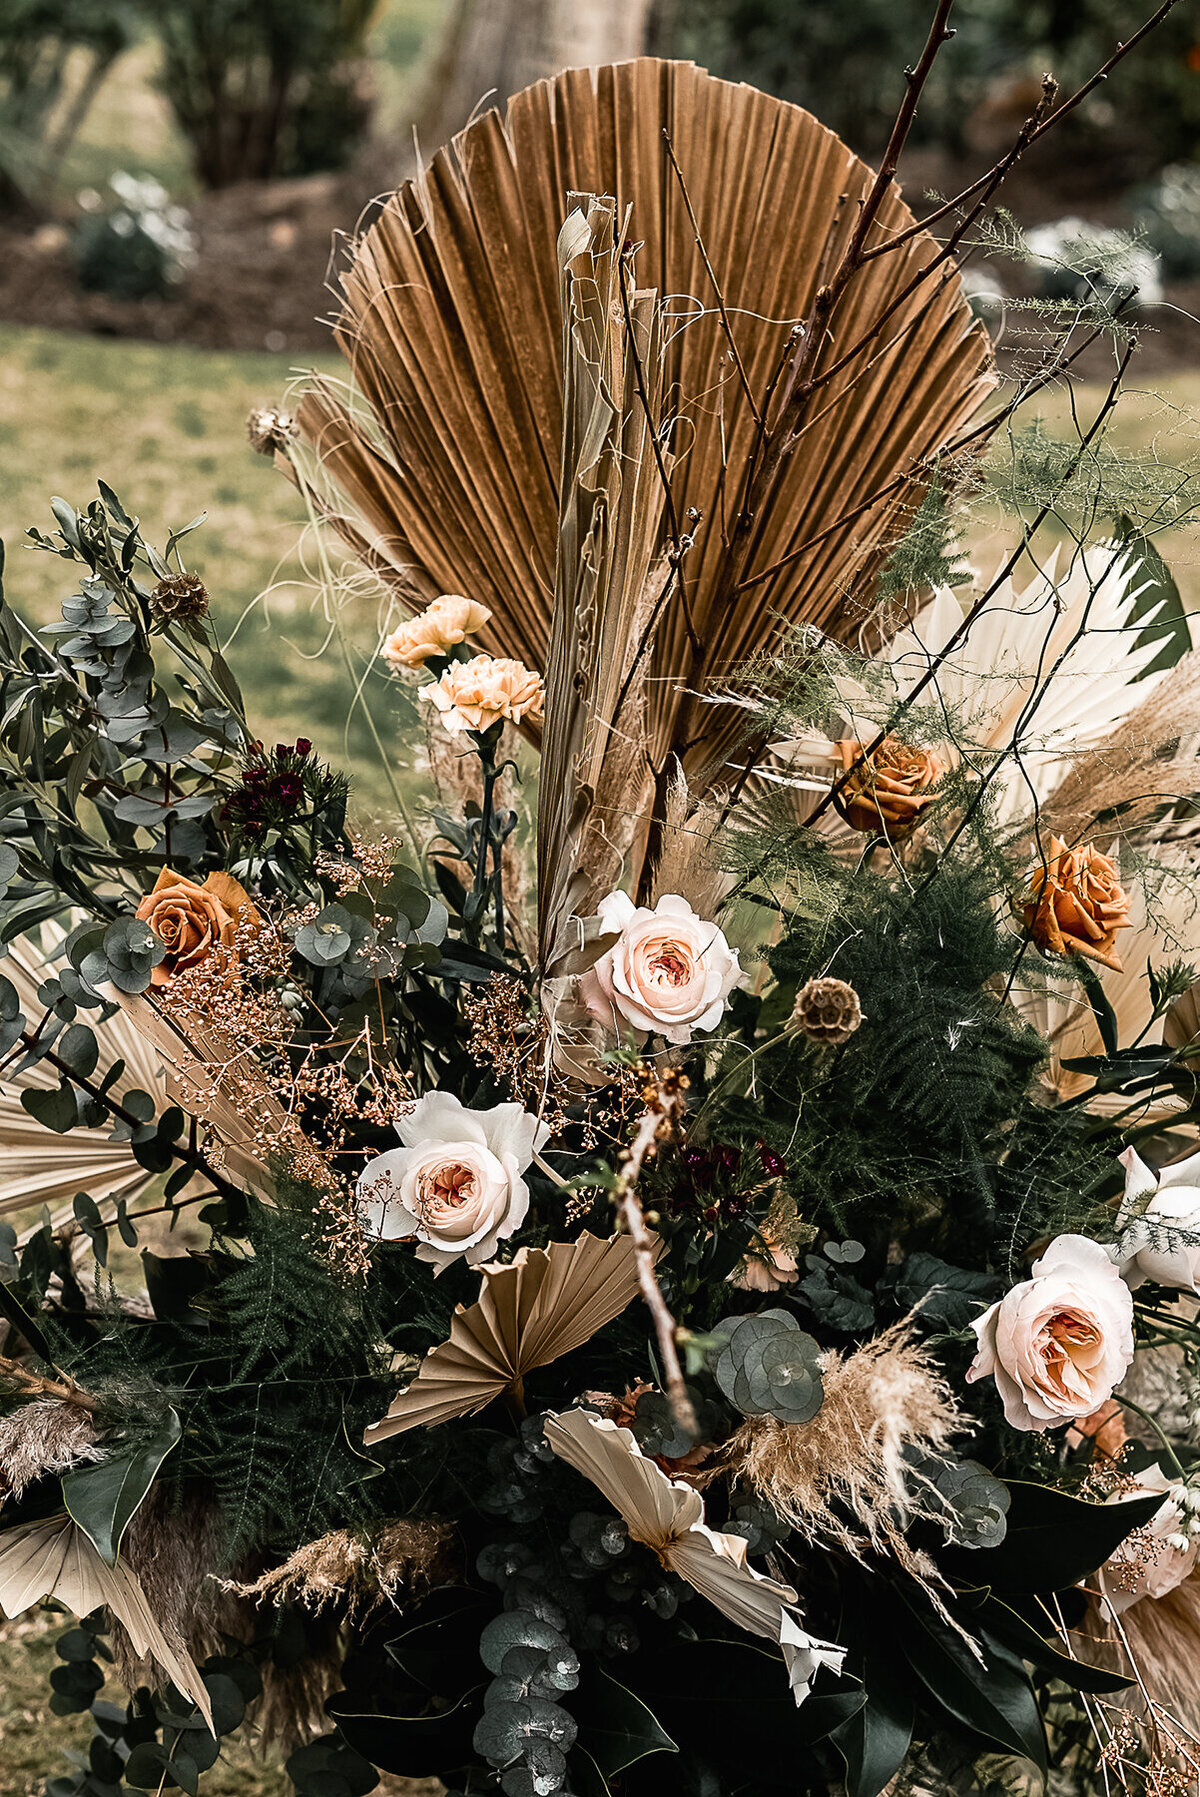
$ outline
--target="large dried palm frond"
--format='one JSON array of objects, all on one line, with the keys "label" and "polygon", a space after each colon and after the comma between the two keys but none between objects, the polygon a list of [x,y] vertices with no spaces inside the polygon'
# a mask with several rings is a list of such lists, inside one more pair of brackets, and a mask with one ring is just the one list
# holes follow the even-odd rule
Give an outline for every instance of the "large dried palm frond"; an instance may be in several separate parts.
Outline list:
[{"label": "large dried palm frond", "polygon": [[[136,1161],[129,1140],[114,1138],[107,1129],[74,1128],[61,1135],[51,1133],[21,1105],[21,1090],[51,1089],[59,1084],[59,1075],[43,1060],[15,1078],[0,1080],[0,1212],[13,1212],[28,1207],[69,1205],[77,1193],[86,1192],[98,1202],[122,1198],[133,1202],[157,1179]],[[96,1077],[104,1077],[119,1059],[125,1067],[111,1089],[118,1102],[136,1088],[151,1094],[160,1110],[167,1104],[166,1084],[156,1052],[122,1015],[118,1014],[96,1028],[100,1051]],[[64,932],[48,923],[39,936],[15,943],[3,963],[4,976],[16,987],[24,1015],[35,1020],[42,1011],[36,992],[50,976]]]},{"label": "large dried palm frond", "polygon": [[[324,471],[328,515],[406,605],[418,606],[441,591],[465,591],[492,609],[482,646],[546,669],[559,558],[564,389],[556,246],[572,193],[612,195],[621,255],[636,263],[636,284],[660,295],[663,344],[637,402],[655,412],[656,476],[669,487],[656,544],[677,566],[647,654],[647,776],[661,794],[681,769],[697,799],[722,778],[740,720],[705,697],[722,676],[766,645],[781,620],[811,620],[838,637],[858,629],[875,575],[928,481],[933,463],[974,415],[992,381],[986,336],[972,319],[956,275],[921,231],[856,267],[810,355],[797,328],[852,239],[873,174],[812,116],[753,89],[716,80],[689,64],[644,59],[542,81],[478,120],[390,200],[354,250],[337,331],[356,389],[317,379],[297,418]],[[871,217],[870,248],[903,235],[913,220],[893,185]],[[623,319],[628,359],[649,357],[633,307]],[[639,787],[603,796],[614,809],[641,804]],[[560,600],[574,578],[558,570]],[[640,846],[643,867],[660,843]]]}]

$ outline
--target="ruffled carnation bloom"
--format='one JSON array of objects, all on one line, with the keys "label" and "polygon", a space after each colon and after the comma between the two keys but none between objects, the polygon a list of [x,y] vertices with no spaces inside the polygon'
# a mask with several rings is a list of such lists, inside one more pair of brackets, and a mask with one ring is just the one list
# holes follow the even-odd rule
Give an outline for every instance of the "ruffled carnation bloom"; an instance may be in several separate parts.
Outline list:
[{"label": "ruffled carnation bloom", "polygon": [[201,885],[165,867],[160,871],[153,890],[142,899],[135,912],[138,919],[148,924],[167,950],[164,960],[152,970],[151,979],[155,986],[165,985],[176,971],[197,964],[217,946],[231,947],[235,940],[240,920],[257,915],[247,892],[234,877],[224,872],[211,872]]},{"label": "ruffled carnation bloom", "polygon": [[1047,861],[1032,874],[1029,893],[1016,906],[1033,941],[1044,953],[1061,956],[1081,955],[1119,973],[1124,971],[1116,946],[1116,931],[1131,927],[1129,897],[1120,883],[1115,863],[1089,844],[1071,851],[1059,837],[1051,836]]},{"label": "ruffled carnation bloom", "polygon": [[452,663],[437,681],[420,688],[419,697],[435,705],[447,730],[453,735],[468,732],[483,733],[504,719],[518,725],[524,720],[541,721],[544,696],[542,679],[517,660],[479,655],[464,663]]},{"label": "ruffled carnation bloom", "polygon": [[715,1029],[725,1011],[729,994],[742,978],[738,958],[715,923],[701,919],[682,896],[664,895],[653,910],[635,906],[627,894],[617,891],[602,900],[597,909],[603,935],[615,934],[618,940],[581,979],[581,997],[589,1013],[617,1035],[628,1024],[641,1038],[658,1033],[675,1046],[688,1044],[694,1031]]},{"label": "ruffled carnation bloom", "polygon": [[855,766],[867,745],[855,739],[842,739],[835,744],[849,777],[838,798],[839,807],[847,822],[855,829],[872,834],[883,832],[893,841],[901,841],[913,832],[924,810],[936,796],[939,783],[947,771],[945,763],[930,750],[907,745],[894,736],[887,736],[878,748]]},{"label": "ruffled carnation bloom", "polygon": [[443,595],[431,603],[422,613],[401,623],[382,646],[381,655],[392,667],[413,669],[422,666],[432,657],[445,655],[482,627],[492,615],[487,607],[460,595]]},{"label": "ruffled carnation bloom", "polygon": [[1200,1152],[1154,1172],[1130,1146],[1119,1157],[1127,1178],[1117,1221],[1118,1236],[1117,1263],[1124,1279],[1134,1290],[1148,1279],[1168,1287],[1200,1295]]},{"label": "ruffled carnation bloom", "polygon": [[1085,1236],[1057,1236],[1031,1270],[1031,1278],[1018,1285],[973,1324],[980,1348],[967,1374],[968,1383],[989,1376],[994,1377],[1009,1425],[1024,1431],[1043,1431],[1091,1415],[1107,1400],[1128,1369],[1134,1354],[1132,1297],[1106,1249]]},{"label": "ruffled carnation bloom", "polygon": [[1188,1528],[1187,1490],[1181,1481],[1169,1479],[1155,1462],[1136,1473],[1137,1488],[1112,1493],[1106,1500],[1109,1505],[1161,1491],[1165,1500],[1149,1521],[1133,1531],[1099,1570],[1098,1580],[1105,1604],[1117,1616],[1141,1598],[1162,1599],[1192,1573],[1200,1553],[1200,1536],[1192,1535]]},{"label": "ruffled carnation bloom", "polygon": [[417,1257],[442,1269],[463,1256],[471,1265],[491,1258],[499,1241],[512,1235],[524,1219],[529,1207],[529,1190],[521,1176],[551,1132],[514,1102],[479,1111],[468,1109],[452,1094],[433,1090],[394,1124],[404,1146],[377,1155],[365,1168],[358,1182],[359,1211],[367,1231],[383,1240],[417,1239]]}]

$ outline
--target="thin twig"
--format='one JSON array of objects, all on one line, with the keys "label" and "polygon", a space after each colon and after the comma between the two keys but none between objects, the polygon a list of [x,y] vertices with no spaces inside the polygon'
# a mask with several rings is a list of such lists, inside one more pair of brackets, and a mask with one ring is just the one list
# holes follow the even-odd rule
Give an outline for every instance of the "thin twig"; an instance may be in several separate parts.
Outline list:
[{"label": "thin twig", "polygon": [[676,1346],[677,1326],[656,1279],[654,1268],[657,1243],[647,1227],[645,1214],[636,1190],[644,1161],[656,1152],[658,1140],[670,1129],[672,1120],[682,1112],[686,1081],[676,1074],[661,1077],[649,1094],[648,1106],[632,1142],[623,1150],[613,1202],[635,1248],[639,1285],[654,1322],[668,1398],[676,1425],[694,1442],[699,1438],[698,1420],[685,1382]]},{"label": "thin twig", "polygon": [[[940,668],[966,637],[975,622],[1003,584],[1013,573],[1035,534],[1052,510],[1054,501],[1050,498],[1022,533],[1021,538],[992,581],[972,607],[924,672],[872,740],[833,783],[807,821],[810,826],[833,804],[854,775],[880,747],[898,719],[905,713],[936,678]],[[1124,375],[1137,344],[1132,338],[1127,345],[1106,396],[1064,474],[1060,490],[1070,481],[1092,443],[1116,405]]]},{"label": "thin twig", "polygon": [[742,357],[732,330],[723,292],[706,250],[688,189],[668,131],[664,126],[662,133],[668,158],[677,180],[696,244],[715,297],[722,327],[732,355],[745,396],[756,425],[761,428],[763,421],[754,397]]},{"label": "thin twig", "polygon": [[1129,39],[1118,43],[1113,53],[1095,74],[1051,113],[1038,121],[1034,129],[994,166],[961,192],[945,202],[934,212],[885,243],[864,251],[861,259],[865,262],[896,249],[933,226],[981,194],[985,203],[1007,175],[1019,155],[1078,106],[1142,40],[1161,24],[1180,0],[1164,0],[1156,11]]},{"label": "thin twig", "polygon": [[685,626],[694,657],[698,660],[704,651],[694,625],[683,570],[683,558],[692,540],[682,534],[655,418],[650,403],[640,352],[637,343],[625,277],[625,255],[632,247],[625,238],[618,247],[616,255],[616,276],[638,396],[646,421],[647,429],[664,498],[673,548],[669,558],[673,567],[682,603]]},{"label": "thin twig", "polygon": [[87,1393],[65,1374],[59,1381],[32,1372],[18,1361],[0,1355],[0,1384],[18,1388],[21,1399],[54,1398],[90,1413],[95,1413],[99,1407],[98,1401]]}]

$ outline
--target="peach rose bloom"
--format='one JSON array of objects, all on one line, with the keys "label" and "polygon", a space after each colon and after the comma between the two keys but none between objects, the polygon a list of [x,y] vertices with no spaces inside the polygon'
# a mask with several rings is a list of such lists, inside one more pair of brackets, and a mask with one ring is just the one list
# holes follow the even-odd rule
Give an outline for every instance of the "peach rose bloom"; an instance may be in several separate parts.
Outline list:
[{"label": "peach rose bloom", "polygon": [[694,1031],[715,1029],[726,1008],[730,992],[741,980],[739,959],[716,924],[700,918],[680,895],[663,895],[654,911],[636,907],[625,892],[615,892],[600,902],[597,911],[603,934],[617,933],[617,941],[581,979],[580,994],[588,1012],[618,1036],[627,1024],[639,1035],[660,1034],[671,1044],[687,1045]]},{"label": "peach rose bloom", "polygon": [[[837,800],[842,814],[852,827],[865,833],[885,833],[893,842],[902,840],[913,832],[924,809],[930,804],[947,769],[945,763],[929,750],[913,747],[892,736],[887,736],[877,750],[854,770]],[[855,739],[843,739],[834,744],[842,757],[843,773],[850,771],[866,745]]]},{"label": "peach rose bloom", "polygon": [[1136,1474],[1137,1488],[1110,1494],[1105,1503],[1112,1504],[1153,1493],[1161,1493],[1165,1500],[1149,1521],[1133,1531],[1099,1570],[1098,1580],[1105,1604],[1117,1616],[1145,1596],[1153,1600],[1166,1596],[1191,1574],[1200,1555],[1200,1536],[1192,1535],[1188,1527],[1187,1489],[1180,1480],[1166,1477],[1158,1463],[1152,1463]]},{"label": "peach rose bloom", "polygon": [[451,734],[470,732],[483,733],[502,720],[518,724],[527,719],[536,722],[541,721],[544,695],[542,679],[515,659],[478,655],[465,663],[451,663],[439,680],[421,688],[418,697],[433,704],[440,714],[442,722]]},{"label": "peach rose bloom", "polygon": [[980,1348],[967,1374],[968,1383],[989,1376],[994,1377],[1009,1425],[1024,1431],[1042,1431],[1093,1415],[1108,1399],[1134,1359],[1132,1295],[1105,1248],[1085,1237],[1065,1234],[1056,1238],[1032,1268],[1030,1279],[1018,1285],[973,1324]]},{"label": "peach rose bloom", "polygon": [[460,1256],[472,1264],[490,1259],[499,1241],[512,1235],[527,1215],[530,1194],[522,1175],[551,1132],[516,1103],[501,1104],[484,1111],[468,1110],[453,1094],[433,1090],[394,1124],[404,1146],[379,1155],[366,1166],[358,1182],[359,1213],[368,1232],[383,1240],[417,1239],[417,1257],[434,1265],[439,1272]]},{"label": "peach rose bloom", "polygon": [[217,945],[232,947],[236,937],[239,919],[257,915],[247,893],[237,880],[225,872],[210,873],[201,886],[165,867],[160,872],[153,890],[140,901],[135,916],[148,924],[167,950],[164,960],[152,970],[152,984],[158,987],[167,983],[176,971],[200,962]]},{"label": "peach rose bloom", "polygon": [[1032,875],[1030,891],[1017,907],[1034,944],[1045,953],[1063,956],[1079,954],[1120,973],[1124,970],[1115,945],[1116,931],[1130,927],[1129,899],[1120,883],[1114,861],[1100,854],[1091,844],[1069,851],[1062,840],[1052,834],[1047,862]]},{"label": "peach rose bloom", "polygon": [[461,595],[443,595],[431,603],[422,613],[401,623],[382,646],[381,655],[395,668],[416,668],[422,666],[432,657],[446,654],[480,629],[493,616],[488,608]]}]

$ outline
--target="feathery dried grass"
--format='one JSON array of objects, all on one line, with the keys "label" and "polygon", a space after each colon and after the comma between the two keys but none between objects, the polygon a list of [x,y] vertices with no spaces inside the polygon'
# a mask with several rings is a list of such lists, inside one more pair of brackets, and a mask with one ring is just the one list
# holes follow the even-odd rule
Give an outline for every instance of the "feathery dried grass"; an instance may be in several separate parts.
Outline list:
[{"label": "feathery dried grass", "polygon": [[[769,1417],[748,1418],[726,1446],[722,1457],[725,1470],[744,1481],[808,1542],[834,1544],[859,1557],[867,1549],[889,1553],[926,1586],[939,1580],[932,1563],[905,1542],[901,1524],[914,1508],[904,1458],[906,1448],[936,1454],[971,1425],[907,1318],[844,1358],[833,1351],[823,1359],[825,1394],[821,1409],[807,1424],[786,1424]],[[839,1512],[839,1505],[849,1511],[859,1526],[856,1531]]]},{"label": "feathery dried grass", "polygon": [[1200,760],[1197,735],[1200,718],[1200,649],[1186,653],[1153,692],[1099,748],[1080,756],[1075,768],[1042,806],[1040,820],[1043,836],[1053,832],[1072,842],[1088,837],[1098,816],[1118,811],[1115,828],[1127,834],[1144,823],[1174,798],[1191,796],[1200,791]]},{"label": "feathery dried grass", "polygon": [[6,1488],[19,1498],[27,1487],[43,1477],[65,1473],[78,1464],[98,1461],[103,1456],[92,1412],[58,1397],[37,1397],[0,1417],[0,1488]]},{"label": "feathery dried grass", "polygon": [[348,1617],[355,1617],[383,1602],[395,1604],[401,1595],[419,1593],[448,1576],[452,1557],[453,1532],[447,1525],[432,1519],[406,1518],[385,1524],[367,1538],[347,1530],[334,1531],[297,1549],[283,1564],[266,1572],[250,1584],[231,1584],[225,1587],[244,1597],[264,1598],[276,1603],[297,1602],[316,1612],[336,1603]]}]

